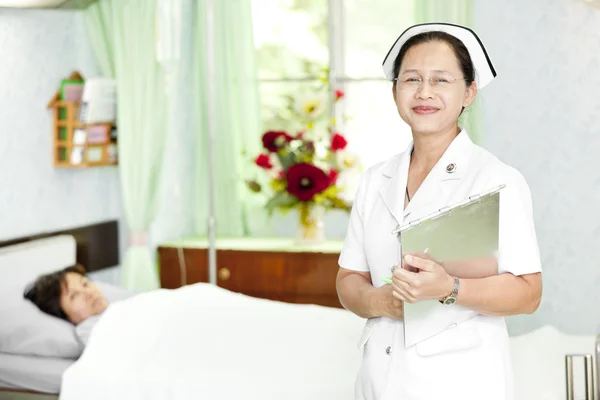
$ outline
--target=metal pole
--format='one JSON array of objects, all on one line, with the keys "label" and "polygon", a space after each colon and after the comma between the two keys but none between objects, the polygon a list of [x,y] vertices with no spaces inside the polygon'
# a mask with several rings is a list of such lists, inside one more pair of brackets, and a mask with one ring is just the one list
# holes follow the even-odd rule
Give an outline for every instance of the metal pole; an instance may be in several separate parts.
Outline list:
[{"label": "metal pole", "polygon": [[329,72],[328,76],[329,86],[328,100],[329,104],[329,115],[330,119],[336,119],[335,98],[335,91],[337,84],[337,55],[335,52],[335,46],[337,31],[337,22],[335,18],[336,13],[334,11],[336,8],[337,4],[335,4],[336,0],[328,0],[328,41],[329,47]]},{"label": "metal pole", "polygon": [[215,89],[214,85],[215,79],[214,56],[214,17],[213,0],[199,0],[206,1],[206,30],[207,52],[207,79],[206,86],[208,90],[208,111],[207,115],[208,125],[208,154],[209,166],[208,170],[209,176],[209,205],[208,228],[209,238],[208,261],[209,282],[216,285],[217,270],[216,263],[215,230],[216,226],[215,209],[215,165],[214,160],[215,114]]},{"label": "metal pole", "polygon": [[566,354],[565,359],[566,385],[566,395],[567,400],[575,400],[575,396],[573,363],[573,359],[581,357],[584,362],[584,380],[585,400],[594,400],[595,398],[594,370],[592,362],[593,358],[591,354]]},{"label": "metal pole", "polygon": [[585,386],[586,390],[586,395],[585,400],[594,400],[594,391],[595,393],[594,384],[593,366],[592,359],[592,355],[587,353],[584,357]]},{"label": "metal pole", "polygon": [[574,400],[573,374],[573,356],[568,354],[565,358],[566,385],[566,400]]},{"label": "metal pole", "polygon": [[600,334],[599,332],[596,336],[595,341],[595,347],[596,369],[595,373],[596,377],[596,399],[600,399]]}]

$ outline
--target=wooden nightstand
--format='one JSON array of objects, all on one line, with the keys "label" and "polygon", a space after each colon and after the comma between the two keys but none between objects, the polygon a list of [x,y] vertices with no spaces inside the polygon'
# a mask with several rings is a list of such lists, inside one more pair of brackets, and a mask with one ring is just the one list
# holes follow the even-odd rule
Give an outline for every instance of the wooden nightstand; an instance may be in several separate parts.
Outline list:
[{"label": "wooden nightstand", "polygon": [[[315,304],[341,308],[336,291],[335,281],[338,270],[338,259],[342,246],[342,241],[329,241],[319,246],[295,246],[293,239],[240,238],[230,239],[217,239],[217,285],[226,289],[256,297],[293,303]],[[176,288],[186,284],[201,282],[208,282],[208,240],[204,238],[189,238],[176,241],[164,243],[158,247],[161,287],[166,288]]]}]

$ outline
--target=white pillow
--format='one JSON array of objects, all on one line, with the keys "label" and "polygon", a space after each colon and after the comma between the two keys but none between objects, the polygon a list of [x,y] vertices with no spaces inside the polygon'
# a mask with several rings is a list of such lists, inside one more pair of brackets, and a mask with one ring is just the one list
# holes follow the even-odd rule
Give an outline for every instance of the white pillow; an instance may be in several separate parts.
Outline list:
[{"label": "white pillow", "polygon": [[[77,359],[81,354],[85,345],[78,339],[74,325],[67,321],[46,314],[39,310],[34,304],[20,296],[13,294],[8,299],[1,295],[0,310],[0,352],[14,354]],[[110,303],[132,296],[136,292],[105,283],[95,282]]]},{"label": "white pillow", "polygon": [[73,325],[69,322],[44,313],[28,300],[13,300],[11,306],[0,308],[0,353],[4,353],[24,355],[32,355],[50,357],[77,359],[81,354],[83,347],[76,338]]}]

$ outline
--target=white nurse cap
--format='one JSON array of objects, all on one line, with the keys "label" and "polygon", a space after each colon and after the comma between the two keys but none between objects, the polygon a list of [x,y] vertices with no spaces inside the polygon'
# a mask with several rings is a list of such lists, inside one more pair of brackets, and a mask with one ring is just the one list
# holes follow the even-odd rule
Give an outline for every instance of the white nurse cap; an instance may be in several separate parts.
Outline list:
[{"label": "white nurse cap", "polygon": [[383,62],[383,70],[385,75],[390,81],[395,79],[394,72],[394,62],[402,47],[405,42],[412,37],[423,32],[440,31],[450,34],[463,42],[469,52],[475,68],[475,78],[478,88],[482,88],[494,79],[496,72],[491,62],[483,44],[474,31],[466,27],[458,25],[446,23],[425,23],[411,26],[400,35],[387,54]]}]

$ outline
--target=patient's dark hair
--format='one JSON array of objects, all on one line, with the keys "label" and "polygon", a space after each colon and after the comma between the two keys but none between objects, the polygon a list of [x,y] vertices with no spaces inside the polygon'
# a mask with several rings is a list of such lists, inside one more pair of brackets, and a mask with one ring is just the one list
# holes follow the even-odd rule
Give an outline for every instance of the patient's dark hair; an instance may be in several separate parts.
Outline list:
[{"label": "patient's dark hair", "polygon": [[24,297],[32,302],[42,311],[53,316],[68,320],[67,316],[62,309],[60,303],[61,292],[66,278],[66,273],[76,273],[85,276],[85,270],[82,265],[77,264],[49,274],[40,276],[25,290]]}]

